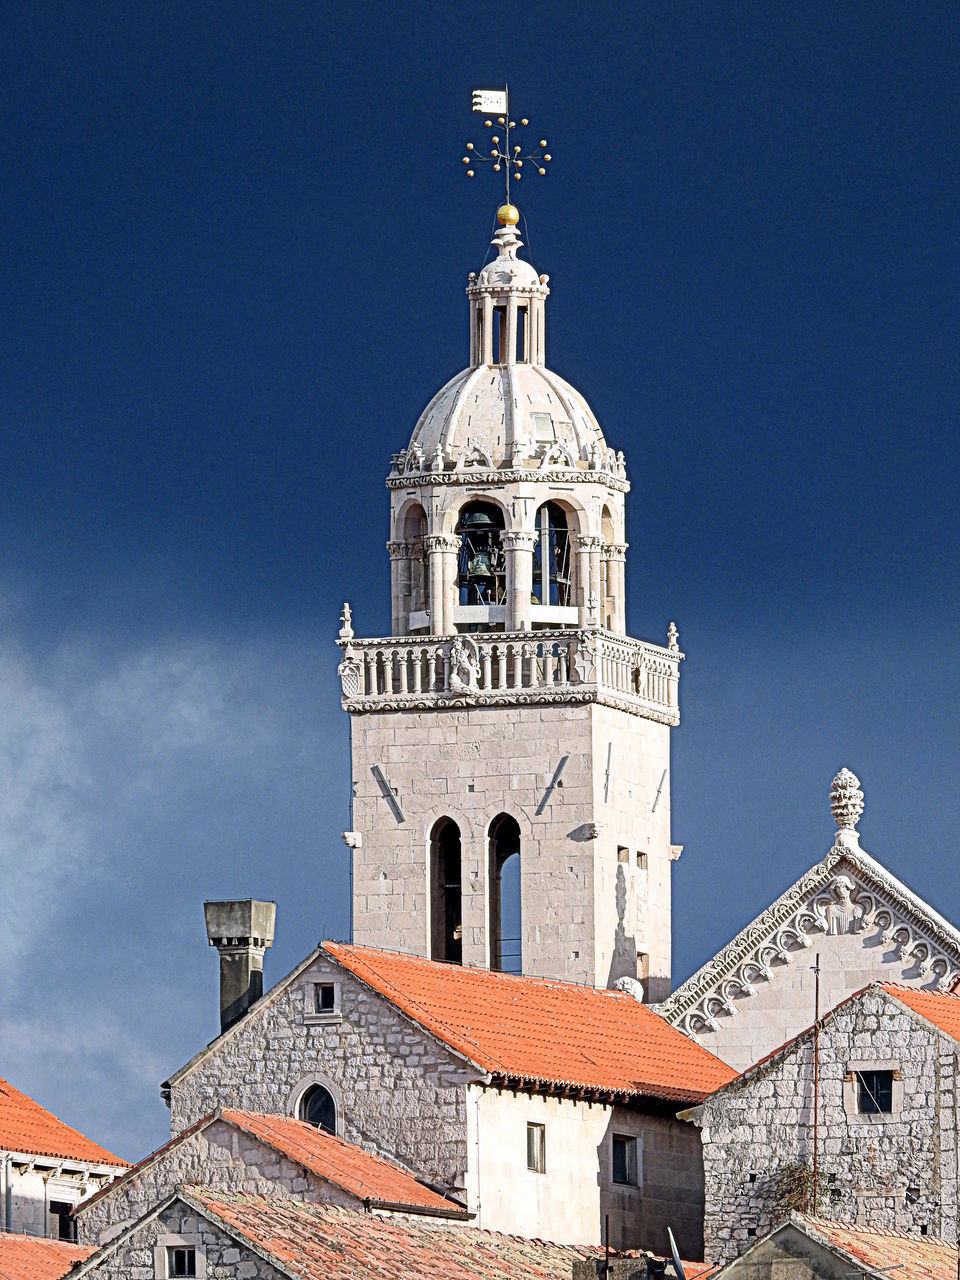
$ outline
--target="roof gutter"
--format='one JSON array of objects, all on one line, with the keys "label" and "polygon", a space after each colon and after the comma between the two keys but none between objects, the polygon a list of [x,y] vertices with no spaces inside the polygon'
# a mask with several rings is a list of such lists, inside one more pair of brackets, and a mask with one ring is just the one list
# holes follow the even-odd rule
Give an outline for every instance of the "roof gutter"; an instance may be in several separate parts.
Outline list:
[{"label": "roof gutter", "polygon": [[449,1209],[435,1207],[414,1205],[373,1198],[366,1198],[363,1202],[365,1208],[368,1212],[375,1209],[379,1210],[409,1214],[466,1221],[474,1218],[477,1214],[465,1208],[453,1207]]}]

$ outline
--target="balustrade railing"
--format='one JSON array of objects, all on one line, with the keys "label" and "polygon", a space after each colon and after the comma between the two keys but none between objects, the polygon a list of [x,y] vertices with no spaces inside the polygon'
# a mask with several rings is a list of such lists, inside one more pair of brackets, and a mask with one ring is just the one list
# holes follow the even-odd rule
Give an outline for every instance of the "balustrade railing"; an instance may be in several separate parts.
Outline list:
[{"label": "balustrade railing", "polygon": [[645,708],[674,717],[676,713],[680,653],[602,630],[472,634],[374,639],[342,638],[343,658],[340,667],[344,703],[358,709],[421,701],[428,703],[452,697],[476,697],[477,701],[510,701],[512,695],[560,695],[566,690],[591,697],[607,696],[633,706],[641,713]]}]

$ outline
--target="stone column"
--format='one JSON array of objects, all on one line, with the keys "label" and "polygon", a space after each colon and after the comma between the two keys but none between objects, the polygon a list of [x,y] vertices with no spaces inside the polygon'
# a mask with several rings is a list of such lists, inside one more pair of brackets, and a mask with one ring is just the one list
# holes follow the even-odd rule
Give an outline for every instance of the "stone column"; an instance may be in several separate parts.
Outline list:
[{"label": "stone column", "polygon": [[625,616],[625,556],[628,544],[607,544],[604,549],[604,555],[607,561],[607,591],[612,600],[610,630],[621,635],[626,633]]},{"label": "stone column", "polygon": [[508,299],[506,311],[506,325],[505,354],[506,358],[502,363],[511,364],[516,363],[517,341],[517,301],[515,296],[511,294]]},{"label": "stone column", "polygon": [[600,536],[579,534],[576,538],[579,597],[579,618],[578,625],[583,628],[600,625],[602,603],[600,599],[601,581],[600,564],[603,541]]},{"label": "stone column", "polygon": [[391,540],[386,544],[390,559],[391,575],[391,635],[398,636],[407,633],[406,621],[409,608],[409,599],[405,597],[403,577],[407,546],[404,542]]},{"label": "stone column", "polygon": [[506,558],[507,597],[505,615],[505,630],[510,631],[531,630],[531,612],[533,577],[533,551],[538,535],[533,531],[512,531],[500,535]]},{"label": "stone column", "polygon": [[430,612],[430,634],[443,634],[443,595],[444,591],[443,574],[443,549],[449,535],[426,535],[423,539],[423,545],[428,561],[427,607]]},{"label": "stone column", "polygon": [[482,363],[490,366],[493,362],[493,349],[492,345],[493,325],[493,301],[490,293],[484,293],[482,300]]},{"label": "stone column", "polygon": [[442,601],[442,634],[449,635],[455,632],[454,616],[453,612],[457,599],[458,559],[460,540],[456,535],[443,535],[442,558],[442,580],[443,584]]}]

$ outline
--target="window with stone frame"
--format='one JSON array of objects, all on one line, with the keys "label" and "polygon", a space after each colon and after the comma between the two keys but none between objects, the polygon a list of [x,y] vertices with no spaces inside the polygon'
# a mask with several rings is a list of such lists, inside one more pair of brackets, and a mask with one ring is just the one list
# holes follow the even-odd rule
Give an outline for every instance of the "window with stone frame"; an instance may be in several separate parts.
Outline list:
[{"label": "window with stone frame", "polygon": [[52,1233],[54,1237],[64,1241],[76,1241],[76,1222],[71,1213],[72,1207],[70,1203],[51,1199],[49,1203],[50,1224]]},{"label": "window with stone frame", "polygon": [[527,1127],[527,1166],[528,1170],[539,1173],[545,1173],[545,1127],[542,1123],[528,1122]]},{"label": "window with stone frame", "polygon": [[612,1139],[612,1181],[616,1184],[631,1186],[638,1186],[637,1140],[635,1136],[618,1134],[614,1133]]},{"label": "window with stone frame", "polygon": [[857,1109],[859,1114],[872,1115],[887,1115],[893,1112],[893,1080],[894,1074],[892,1070],[855,1070],[857,1097]]},{"label": "window with stone frame", "polygon": [[197,1277],[197,1258],[195,1246],[176,1245],[167,1247],[167,1277]]}]

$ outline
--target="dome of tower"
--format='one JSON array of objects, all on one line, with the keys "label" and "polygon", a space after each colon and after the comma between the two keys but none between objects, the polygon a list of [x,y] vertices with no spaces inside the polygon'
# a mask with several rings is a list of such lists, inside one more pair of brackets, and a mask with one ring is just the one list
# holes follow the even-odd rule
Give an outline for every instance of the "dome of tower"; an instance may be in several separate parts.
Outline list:
[{"label": "dome of tower", "polygon": [[469,455],[484,454],[495,467],[542,455],[557,446],[571,465],[588,461],[598,448],[607,451],[600,425],[583,396],[562,378],[542,365],[518,363],[505,365],[482,365],[465,369],[448,382],[429,402],[414,430],[409,447],[418,446],[429,459],[440,450],[447,464]]}]

